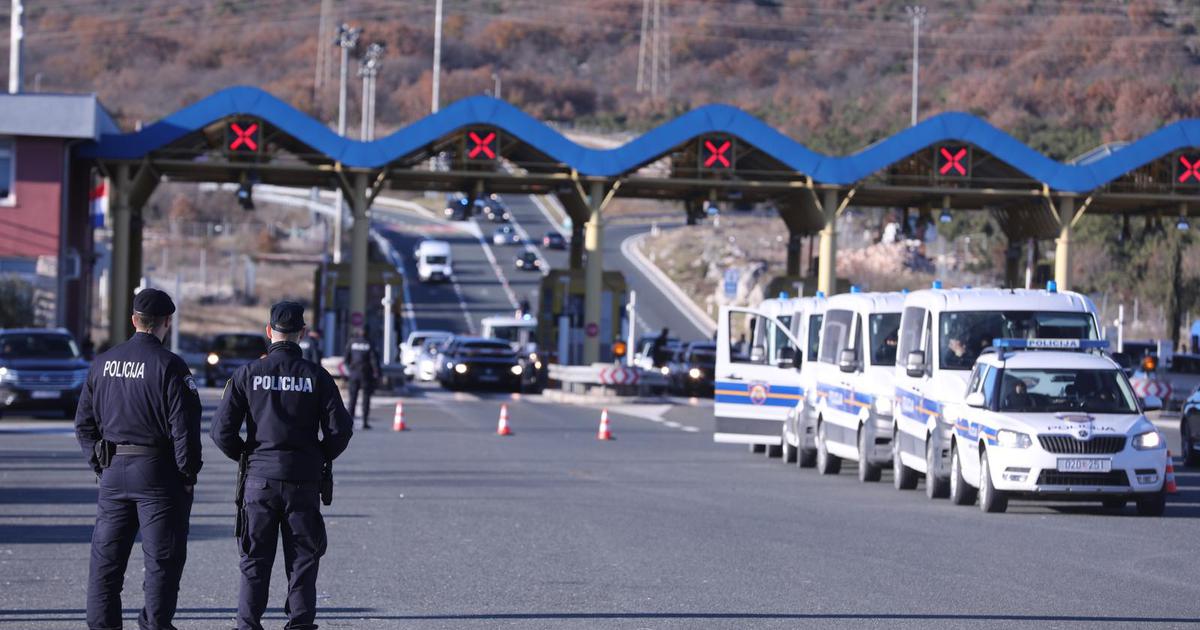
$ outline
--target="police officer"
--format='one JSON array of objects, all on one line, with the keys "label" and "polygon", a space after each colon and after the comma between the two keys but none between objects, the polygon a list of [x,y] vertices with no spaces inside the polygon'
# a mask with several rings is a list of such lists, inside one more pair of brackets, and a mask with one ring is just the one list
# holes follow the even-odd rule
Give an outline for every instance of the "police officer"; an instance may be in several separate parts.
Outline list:
[{"label": "police officer", "polygon": [[320,348],[321,334],[319,330],[315,329],[310,329],[305,336],[302,337],[298,343],[302,351],[302,356],[306,360],[314,363],[320,365],[323,354]]},{"label": "police officer", "polygon": [[136,332],[132,338],[95,358],[81,393],[75,419],[76,436],[99,480],[97,515],[91,545],[86,617],[89,629],[122,628],[120,592],[131,548],[140,529],[145,567],[143,584],[145,600],[138,622],[141,629],[172,629],[180,580],[185,563],[193,487],[202,465],[200,438],[201,405],[194,380],[184,361],[161,345],[170,328],[175,307],[167,293],[147,287],[134,296],[132,322]]},{"label": "police officer", "polygon": [[354,330],[353,336],[348,342],[343,355],[349,383],[349,392],[350,412],[352,416],[356,413],[358,395],[361,389],[363,396],[362,416],[364,429],[371,429],[369,422],[371,396],[380,376],[379,360],[373,346],[365,336],[365,330],[360,328]]},{"label": "police officer", "polygon": [[[211,429],[211,437],[223,453],[235,461],[246,455],[247,466],[244,478],[244,526],[239,540],[241,579],[238,612],[238,629],[262,630],[260,620],[266,608],[272,567],[281,530],[289,592],[284,607],[289,629],[316,629],[316,583],[319,560],[326,550],[326,533],[319,505],[323,470],[346,449],[354,426],[332,377],[321,367],[302,358],[298,341],[304,334],[303,306],[286,300],[273,306],[266,333],[272,342],[267,355],[238,369],[227,383]],[[245,423],[246,439],[238,434]]]}]

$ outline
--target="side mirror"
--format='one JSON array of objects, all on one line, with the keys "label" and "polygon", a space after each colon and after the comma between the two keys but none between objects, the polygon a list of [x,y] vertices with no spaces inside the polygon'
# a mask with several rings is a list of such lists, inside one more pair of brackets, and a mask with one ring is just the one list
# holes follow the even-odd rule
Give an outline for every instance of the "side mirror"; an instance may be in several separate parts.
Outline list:
[{"label": "side mirror", "polygon": [[1157,396],[1147,395],[1141,399],[1142,405],[1144,411],[1155,411],[1163,409],[1163,400]]},{"label": "side mirror", "polygon": [[857,359],[856,350],[848,348],[842,350],[839,356],[839,369],[843,372],[854,372],[857,368]]},{"label": "side mirror", "polygon": [[926,359],[924,351],[910,351],[906,358],[905,367],[907,375],[911,377],[920,377],[925,375],[926,369]]},{"label": "side mirror", "polygon": [[986,403],[983,393],[976,391],[967,395],[964,402],[968,407],[977,408],[983,408]]}]

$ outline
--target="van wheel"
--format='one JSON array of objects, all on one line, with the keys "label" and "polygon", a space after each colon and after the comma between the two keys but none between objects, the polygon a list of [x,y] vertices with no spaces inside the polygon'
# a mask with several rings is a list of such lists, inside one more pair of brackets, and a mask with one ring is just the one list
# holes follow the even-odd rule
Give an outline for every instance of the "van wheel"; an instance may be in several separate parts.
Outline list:
[{"label": "van wheel", "polygon": [[929,436],[926,441],[926,496],[931,499],[945,498],[949,496],[949,482],[948,478],[941,477],[936,474],[936,468],[937,446],[932,443],[932,436]]},{"label": "van wheel", "polygon": [[902,463],[899,441],[899,431],[893,432],[892,450],[894,474],[893,480],[894,486],[897,490],[912,490],[916,488],[918,483],[918,473]]},{"label": "van wheel", "polygon": [[865,427],[861,427],[858,433],[858,453],[859,457],[858,466],[858,477],[860,482],[878,482],[881,478],[882,467],[878,465],[870,463],[870,447],[867,443],[870,438],[867,434]]},{"label": "van wheel", "polygon": [[749,447],[749,451],[752,453],[763,453],[767,445],[761,444],[751,444]]},{"label": "van wheel", "polygon": [[767,458],[776,458],[780,457],[782,453],[782,449],[781,445],[771,444],[773,445],[767,445],[765,451]]},{"label": "van wheel", "polygon": [[1165,511],[1166,501],[1166,494],[1164,490],[1143,496],[1139,496],[1136,500],[1136,507],[1138,515],[1143,516],[1162,516]]},{"label": "van wheel", "polygon": [[782,436],[782,457],[785,463],[794,463],[797,461],[798,449],[790,444],[787,440],[786,436]]},{"label": "van wheel", "polygon": [[1006,511],[1008,504],[1008,498],[1006,493],[995,488],[992,482],[988,457],[986,450],[981,454],[980,467],[979,492],[979,504],[982,511],[989,513],[1002,513]]},{"label": "van wheel", "polygon": [[962,473],[961,460],[958,448],[956,446],[952,451],[950,486],[950,497],[953,504],[962,506],[975,504],[977,496],[977,489],[972,487],[966,483]]},{"label": "van wheel", "polygon": [[797,464],[799,468],[812,468],[816,466],[818,451],[814,448],[800,448],[798,453]]},{"label": "van wheel", "polygon": [[825,425],[823,422],[818,425],[817,438],[816,440],[817,444],[816,465],[818,472],[823,475],[835,475],[840,472],[841,464],[840,458],[829,453],[826,447],[825,434]]}]

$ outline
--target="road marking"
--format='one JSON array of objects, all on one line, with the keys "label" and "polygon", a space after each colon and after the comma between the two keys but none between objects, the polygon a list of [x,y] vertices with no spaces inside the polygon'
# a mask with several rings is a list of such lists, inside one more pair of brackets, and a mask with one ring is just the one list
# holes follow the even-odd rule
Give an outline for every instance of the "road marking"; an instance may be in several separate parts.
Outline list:
[{"label": "road marking", "polygon": [[[510,222],[517,233],[521,238],[526,251],[530,251],[534,253],[539,262],[539,270],[544,277],[550,275],[549,263],[537,247],[533,245],[528,233],[520,224],[512,210],[509,210],[510,218]],[[528,196],[533,199],[533,195]]]},{"label": "road marking", "polygon": [[667,301],[674,303],[679,312],[699,331],[709,338],[716,329],[716,323],[660,269],[646,258],[639,249],[641,242],[649,233],[642,233],[629,236],[621,243],[620,250],[623,256],[640,271],[647,280],[658,288],[661,293],[673,299]]},{"label": "road marking", "polygon": [[682,426],[679,422],[673,421],[666,421],[665,420],[664,425],[670,428],[681,428]]},{"label": "road marking", "polygon": [[699,428],[692,426],[686,426],[682,427],[683,432],[694,433],[699,432]]},{"label": "road marking", "polygon": [[487,259],[493,270],[513,308],[515,311],[519,306],[519,301],[515,293],[509,284],[507,279],[499,265],[490,245],[484,237],[482,231],[474,218],[468,224],[473,227],[473,231],[483,250]]}]

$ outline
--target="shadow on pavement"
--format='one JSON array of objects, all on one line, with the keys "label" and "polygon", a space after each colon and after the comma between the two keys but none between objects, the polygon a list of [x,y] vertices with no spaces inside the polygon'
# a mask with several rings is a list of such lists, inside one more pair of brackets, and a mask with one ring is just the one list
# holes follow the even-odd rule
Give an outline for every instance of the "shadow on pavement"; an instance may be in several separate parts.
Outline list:
[{"label": "shadow on pavement", "polygon": [[13,504],[43,504],[96,503],[98,491],[96,487],[0,487],[0,505]]},{"label": "shadow on pavement", "polygon": [[[13,525],[5,524],[0,525],[0,544],[49,544],[90,543],[93,529],[93,523],[64,525],[60,524]],[[198,525],[193,523],[190,528],[189,540],[194,541],[233,537],[233,523],[227,526],[207,525]],[[1,616],[8,611],[0,611]]]}]

